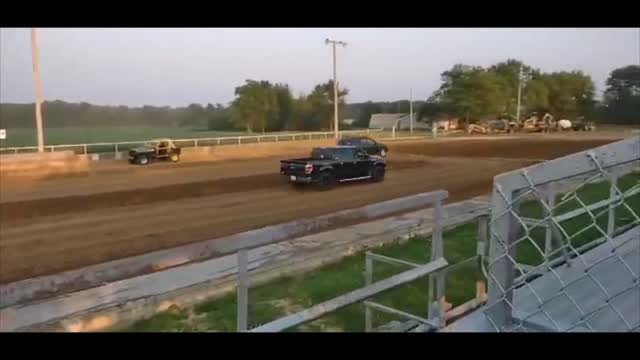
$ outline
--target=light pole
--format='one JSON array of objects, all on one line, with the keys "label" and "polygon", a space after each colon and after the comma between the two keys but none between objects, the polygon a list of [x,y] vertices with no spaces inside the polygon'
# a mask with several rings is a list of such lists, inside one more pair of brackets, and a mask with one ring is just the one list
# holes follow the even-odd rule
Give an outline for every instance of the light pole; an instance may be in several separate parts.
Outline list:
[{"label": "light pole", "polygon": [[519,122],[520,120],[521,97],[521,91],[522,71],[522,63],[520,66],[519,73],[518,84],[517,103],[517,108],[516,121]]},{"label": "light pole", "polygon": [[413,107],[412,92],[412,88],[410,88],[410,133],[413,134]]},{"label": "light pole", "polygon": [[34,79],[35,91],[35,104],[36,126],[37,132],[38,152],[44,152],[44,144],[42,122],[42,115],[41,111],[42,95],[40,78],[39,73],[38,48],[37,45],[37,33],[35,28],[31,28],[31,33],[32,57]]},{"label": "light pole", "polygon": [[333,81],[334,87],[333,85],[334,95],[334,135],[335,139],[339,139],[338,118],[338,88],[336,66],[336,45],[347,46],[346,42],[334,40],[327,38],[325,40],[325,44],[332,44],[333,54]]}]

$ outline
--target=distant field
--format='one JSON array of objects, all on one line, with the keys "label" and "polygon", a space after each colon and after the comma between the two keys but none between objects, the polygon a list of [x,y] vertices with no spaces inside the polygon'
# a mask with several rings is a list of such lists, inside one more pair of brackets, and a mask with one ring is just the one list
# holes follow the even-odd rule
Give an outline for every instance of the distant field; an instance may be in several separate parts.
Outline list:
[{"label": "distant field", "polygon": [[[188,128],[162,127],[115,127],[93,128],[67,127],[65,128],[49,128],[44,130],[45,141],[45,145],[75,144],[105,142],[120,142],[146,140],[161,137],[167,137],[175,139],[180,138],[207,138],[212,137],[241,135],[244,133],[238,132],[204,131]],[[0,147],[10,147],[33,146],[37,146],[36,133],[35,129],[23,129],[7,129],[7,139],[0,141]]]},{"label": "distant field", "polygon": [[[45,145],[56,145],[79,144],[124,142],[133,141],[144,141],[156,138],[186,139],[203,138],[209,138],[229,136],[250,135],[244,132],[224,131],[208,131],[190,128],[160,127],[97,127],[93,128],[66,127],[44,129]],[[7,139],[0,141],[0,148],[32,146],[37,145],[35,129],[22,129],[7,129]],[[396,136],[407,136],[409,132],[398,132]],[[381,132],[374,135],[384,134],[390,136],[391,132]],[[262,133],[254,133],[255,136]]]}]

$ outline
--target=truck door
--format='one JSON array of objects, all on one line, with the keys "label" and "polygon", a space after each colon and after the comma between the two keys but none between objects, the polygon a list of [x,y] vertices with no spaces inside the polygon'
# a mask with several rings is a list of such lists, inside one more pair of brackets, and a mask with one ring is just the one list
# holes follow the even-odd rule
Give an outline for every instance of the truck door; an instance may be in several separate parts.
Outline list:
[{"label": "truck door", "polygon": [[370,164],[371,162],[369,158],[369,154],[365,150],[361,149],[355,149],[355,162],[354,171],[355,169],[354,177],[362,177],[369,176]]},{"label": "truck door", "polygon": [[336,162],[335,169],[336,180],[341,180],[353,178],[357,177],[357,162],[355,157],[354,148],[340,148],[337,149],[335,158]]}]

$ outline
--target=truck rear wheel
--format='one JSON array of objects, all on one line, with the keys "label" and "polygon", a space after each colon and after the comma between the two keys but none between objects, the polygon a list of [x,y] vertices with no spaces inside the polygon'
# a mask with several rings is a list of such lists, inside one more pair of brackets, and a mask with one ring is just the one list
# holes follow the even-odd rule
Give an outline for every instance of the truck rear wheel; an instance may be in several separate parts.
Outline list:
[{"label": "truck rear wheel", "polygon": [[172,162],[178,162],[179,160],[179,155],[175,153],[172,153],[169,157],[169,158],[171,161]]},{"label": "truck rear wheel", "polygon": [[139,165],[145,165],[149,164],[149,158],[145,155],[139,155],[136,160]]},{"label": "truck rear wheel", "polygon": [[325,171],[320,174],[318,184],[321,190],[327,190],[331,188],[334,184],[335,180],[334,176],[331,172]]}]

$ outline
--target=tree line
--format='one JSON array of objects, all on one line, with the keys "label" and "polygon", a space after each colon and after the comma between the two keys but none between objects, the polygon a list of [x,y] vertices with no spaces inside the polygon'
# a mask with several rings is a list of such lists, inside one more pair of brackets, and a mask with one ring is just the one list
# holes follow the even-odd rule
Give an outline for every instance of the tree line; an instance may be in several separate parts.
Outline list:
[{"label": "tree line", "polygon": [[[413,107],[417,119],[453,116],[470,121],[494,118],[507,115],[516,116],[519,80],[521,84],[521,119],[533,112],[541,113],[549,112],[557,119],[572,119],[581,116],[593,121],[623,124],[637,124],[640,120],[640,65],[630,65],[613,70],[607,80],[602,100],[596,100],[594,83],[590,76],[578,70],[546,73],[513,59],[485,67],[457,64],[441,74],[442,84],[426,101],[414,101]],[[316,85],[308,94],[294,95],[287,84],[248,79],[245,83],[235,88],[233,101],[229,104],[193,104],[178,108],[150,106],[137,107],[92,105],[87,103],[70,103],[58,100],[43,102],[43,115],[46,127],[86,127],[129,126],[184,127],[225,131],[243,131],[250,132],[333,130],[333,80]],[[340,85],[338,103],[341,128],[348,128],[343,119],[354,119],[352,127],[368,127],[371,115],[377,113],[409,113],[410,101],[347,103],[348,89]],[[0,104],[0,128],[32,128],[34,124],[33,104],[5,104]]]},{"label": "tree line", "polygon": [[632,65],[613,70],[607,80],[603,100],[597,101],[595,95],[595,87],[591,77],[579,70],[545,73],[517,60],[511,59],[486,68],[461,64],[457,64],[441,74],[442,84],[420,109],[419,116],[437,116],[445,114],[469,121],[494,118],[504,116],[516,117],[519,87],[521,102],[521,118],[535,112],[539,114],[548,112],[557,119],[574,119],[580,116],[590,120],[609,123],[630,124],[640,122],[640,66]]},{"label": "tree line", "polygon": [[[207,118],[215,116],[226,111],[226,107],[220,104],[203,106],[199,104],[192,104],[186,107],[172,108],[168,106],[163,107],[151,106],[136,107],[95,105],[87,103],[71,103],[58,100],[43,102],[42,107],[44,125],[49,128],[74,127],[114,127],[118,126],[139,127],[157,126],[164,127],[192,127],[205,129],[207,125]],[[0,128],[34,128],[34,104],[2,103],[0,107]],[[232,125],[228,124],[230,130]]]}]

